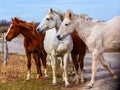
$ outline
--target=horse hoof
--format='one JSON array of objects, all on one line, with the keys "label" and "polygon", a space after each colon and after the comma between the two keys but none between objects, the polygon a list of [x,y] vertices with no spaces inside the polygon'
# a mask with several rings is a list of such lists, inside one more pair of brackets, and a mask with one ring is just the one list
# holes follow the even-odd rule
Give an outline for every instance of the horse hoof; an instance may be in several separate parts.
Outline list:
[{"label": "horse hoof", "polygon": [[67,88],[71,86],[70,84],[66,84],[65,87]]},{"label": "horse hoof", "polygon": [[50,77],[47,75],[46,74],[44,78],[47,79]]},{"label": "horse hoof", "polygon": [[47,80],[50,78],[48,77],[43,78],[46,80]]},{"label": "horse hoof", "polygon": [[53,86],[56,86],[58,84],[56,83],[52,83]]},{"label": "horse hoof", "polygon": [[74,84],[75,86],[79,85],[79,82],[75,82]]},{"label": "horse hoof", "polygon": [[90,89],[93,88],[93,84],[88,84],[86,87],[86,89]]},{"label": "horse hoof", "polygon": [[39,76],[41,77],[35,79],[40,80],[41,80],[45,78],[43,76]]},{"label": "horse hoof", "polygon": [[40,77],[40,79],[44,79],[44,77]]},{"label": "horse hoof", "polygon": [[84,81],[80,81],[80,84],[84,84],[86,82]]},{"label": "horse hoof", "polygon": [[116,76],[113,76],[114,81],[115,80],[119,78],[115,75]]},{"label": "horse hoof", "polygon": [[31,78],[26,78],[27,81],[31,80],[29,79]]},{"label": "horse hoof", "polygon": [[86,89],[91,89],[93,87],[91,86],[86,86]]},{"label": "horse hoof", "polygon": [[115,78],[110,81],[115,82],[116,82],[120,81],[120,79],[119,78]]}]

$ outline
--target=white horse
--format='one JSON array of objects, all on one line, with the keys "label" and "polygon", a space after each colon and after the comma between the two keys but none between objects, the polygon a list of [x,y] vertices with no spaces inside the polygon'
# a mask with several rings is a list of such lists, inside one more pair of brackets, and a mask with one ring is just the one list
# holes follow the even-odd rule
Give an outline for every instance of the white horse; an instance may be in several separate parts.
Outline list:
[{"label": "white horse", "polygon": [[70,10],[68,10],[65,15],[65,17],[63,21],[57,34],[57,38],[61,40],[61,39],[66,37],[68,35],[74,31],[78,34],[80,38],[84,41],[88,48],[91,53],[92,51],[92,58],[93,56],[92,63],[92,75],[90,83],[87,85],[89,88],[92,87],[95,81],[95,77],[97,66],[98,61],[100,61],[103,66],[111,73],[114,79],[118,78],[117,77],[115,74],[115,73],[111,68],[105,61],[104,57],[103,56],[104,51],[119,51],[120,53],[120,16],[117,16],[110,20],[106,22],[103,22],[95,23],[91,20],[88,18],[78,15],[76,15],[72,14]]},{"label": "white horse", "polygon": [[50,57],[51,58],[51,62],[53,74],[53,85],[56,85],[57,81],[56,83],[56,62],[58,61],[56,61],[58,57],[61,57],[62,63],[61,62],[61,67],[63,70],[63,79],[65,82],[65,86],[69,86],[69,83],[67,73],[67,65],[69,61],[67,60],[71,60],[71,52],[73,48],[73,42],[71,36],[72,35],[69,35],[65,38],[62,40],[61,41],[56,38],[57,29],[53,27],[50,28],[52,29],[46,28],[43,27],[48,27],[49,24],[53,24],[51,23],[44,23],[44,21],[50,21],[50,18],[52,19],[56,19],[58,26],[60,26],[61,22],[60,18],[59,21],[57,17],[59,15],[55,14],[56,16],[56,18],[50,17],[47,14],[45,17],[39,25],[38,24],[37,31],[40,32],[39,30],[45,30],[47,29],[44,41],[44,48],[47,53]]}]

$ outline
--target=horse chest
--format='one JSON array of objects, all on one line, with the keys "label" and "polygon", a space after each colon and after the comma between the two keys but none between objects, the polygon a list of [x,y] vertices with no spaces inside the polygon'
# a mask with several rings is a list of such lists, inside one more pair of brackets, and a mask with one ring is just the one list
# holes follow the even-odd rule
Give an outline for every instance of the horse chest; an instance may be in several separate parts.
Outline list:
[{"label": "horse chest", "polygon": [[31,40],[31,42],[25,42],[25,45],[24,45],[26,49],[30,52],[36,52],[39,48],[40,44],[39,46],[39,43],[35,43],[34,41],[34,44]]}]

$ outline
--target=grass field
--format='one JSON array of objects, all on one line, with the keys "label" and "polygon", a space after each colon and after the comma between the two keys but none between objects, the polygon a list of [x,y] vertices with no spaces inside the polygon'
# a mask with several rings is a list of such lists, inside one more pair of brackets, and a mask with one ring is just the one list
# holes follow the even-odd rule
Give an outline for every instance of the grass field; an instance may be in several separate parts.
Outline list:
[{"label": "grass field", "polygon": [[[85,87],[88,83],[90,81],[91,73],[91,59],[89,55],[85,58],[84,76],[86,80],[86,83],[84,84],[79,84],[77,85],[72,81],[74,77],[74,75],[69,75],[69,79],[71,87],[65,88],[64,83],[62,80],[62,74],[61,70],[58,65],[57,68],[57,75],[56,73],[57,79],[57,85],[55,86],[52,85],[52,71],[51,66],[47,66],[48,72],[49,77],[41,80],[36,80],[36,74],[37,76],[35,64],[33,60],[32,59],[31,76],[31,80],[27,81],[26,79],[27,71],[27,60],[26,56],[22,55],[13,54],[9,54],[9,58],[6,66],[3,66],[3,62],[1,56],[0,59],[0,90],[86,90]],[[92,89],[93,90],[117,90],[115,89],[118,85],[119,87],[119,82],[120,80],[114,81],[112,78],[112,77],[109,72],[102,67],[98,63],[98,71],[96,75],[96,79],[97,79],[95,84]],[[117,54],[106,54],[106,59],[110,61],[111,61],[112,68],[114,69],[118,77],[120,77],[119,60],[120,54],[118,53],[119,54],[115,53]],[[44,75],[44,69],[42,66],[42,71]],[[114,62],[113,60],[114,58]]]},{"label": "grass field", "polygon": [[[62,75],[61,77],[62,73],[61,70],[57,69],[57,78],[58,84],[55,86],[52,85],[52,73],[51,66],[48,66],[48,70],[49,78],[45,79],[45,78],[41,80],[36,80],[36,68],[33,60],[32,59],[31,75],[31,80],[27,81],[26,79],[27,71],[27,60],[26,56],[23,56],[14,54],[10,54],[9,57],[7,64],[5,67],[2,64],[2,58],[0,58],[0,90],[73,90],[77,88],[75,87],[69,88],[65,88],[64,86],[64,82],[62,80]],[[44,74],[44,70],[42,67],[42,71]],[[72,76],[71,78],[73,78]]]}]

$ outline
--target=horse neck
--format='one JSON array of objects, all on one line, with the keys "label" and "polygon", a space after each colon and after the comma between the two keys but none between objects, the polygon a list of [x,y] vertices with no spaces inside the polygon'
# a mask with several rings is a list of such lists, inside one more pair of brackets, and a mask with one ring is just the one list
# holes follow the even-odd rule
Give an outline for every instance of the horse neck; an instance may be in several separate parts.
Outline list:
[{"label": "horse neck", "polygon": [[23,28],[22,26],[21,33],[24,37],[26,40],[31,42],[33,39],[34,38],[35,40],[36,35],[32,35],[34,34],[31,32],[32,31],[26,28]]},{"label": "horse neck", "polygon": [[56,30],[59,30],[61,24],[63,20],[62,19],[60,14],[56,14],[55,12],[56,18],[56,27],[55,25]]},{"label": "horse neck", "polygon": [[90,20],[86,21],[86,20],[75,18],[77,19],[73,19],[76,26],[75,25],[75,30],[78,34],[81,39],[82,39],[85,43],[87,39],[90,35],[92,31],[92,30],[90,29],[94,27],[94,23]]}]

